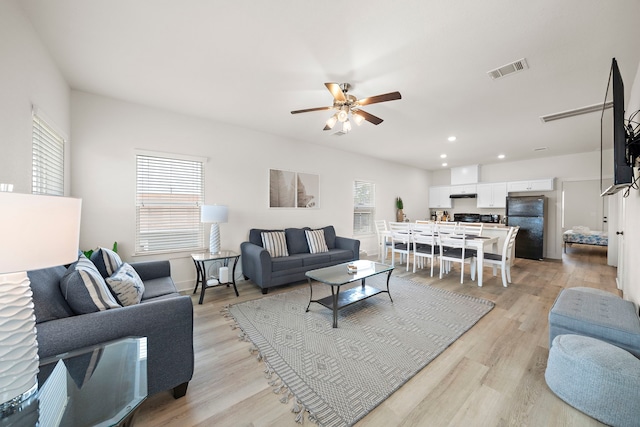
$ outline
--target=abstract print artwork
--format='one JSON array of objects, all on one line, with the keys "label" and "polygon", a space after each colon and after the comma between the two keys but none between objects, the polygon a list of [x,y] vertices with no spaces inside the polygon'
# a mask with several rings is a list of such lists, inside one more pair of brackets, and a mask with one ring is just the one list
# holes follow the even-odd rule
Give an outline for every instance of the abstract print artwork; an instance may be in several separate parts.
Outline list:
[{"label": "abstract print artwork", "polygon": [[319,175],[313,174],[294,172],[276,169],[269,169],[269,208],[319,208]]}]

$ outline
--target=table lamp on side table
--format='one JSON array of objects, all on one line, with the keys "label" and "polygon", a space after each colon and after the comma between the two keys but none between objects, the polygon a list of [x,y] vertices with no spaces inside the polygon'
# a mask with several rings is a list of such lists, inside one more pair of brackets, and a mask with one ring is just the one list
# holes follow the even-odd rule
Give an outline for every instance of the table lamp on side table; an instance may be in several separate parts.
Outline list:
[{"label": "table lamp on side table", "polygon": [[220,253],[220,238],[219,223],[226,223],[228,219],[228,207],[224,205],[201,205],[201,223],[211,223],[210,241],[209,252],[215,254]]},{"label": "table lamp on side table", "polygon": [[67,264],[77,260],[81,209],[81,200],[71,198],[0,192],[0,419],[20,410],[22,404],[32,396],[37,389],[38,360],[34,308],[31,289],[27,271]]}]

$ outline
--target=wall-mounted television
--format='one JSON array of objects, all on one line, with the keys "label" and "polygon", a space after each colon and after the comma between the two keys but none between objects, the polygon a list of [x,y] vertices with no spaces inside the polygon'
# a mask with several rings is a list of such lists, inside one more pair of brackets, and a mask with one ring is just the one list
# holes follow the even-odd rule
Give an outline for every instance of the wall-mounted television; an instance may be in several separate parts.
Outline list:
[{"label": "wall-mounted television", "polygon": [[[634,183],[634,175],[633,168],[637,154],[637,145],[640,140],[637,136],[633,135],[632,126],[625,125],[624,94],[624,84],[615,58],[613,58],[605,100],[608,95],[609,89],[612,82],[613,104],[613,158],[614,164],[613,170],[614,174],[613,179],[613,184],[605,190],[601,195],[612,195],[623,189],[626,189]],[[604,115],[604,105],[602,113]]]}]

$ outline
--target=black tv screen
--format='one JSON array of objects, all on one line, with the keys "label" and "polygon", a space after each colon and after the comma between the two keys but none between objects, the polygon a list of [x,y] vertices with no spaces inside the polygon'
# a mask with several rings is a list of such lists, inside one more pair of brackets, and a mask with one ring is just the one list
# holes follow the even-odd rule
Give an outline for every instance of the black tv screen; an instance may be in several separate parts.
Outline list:
[{"label": "black tv screen", "polygon": [[602,195],[611,195],[629,186],[633,181],[633,169],[628,160],[627,155],[627,135],[625,126],[624,95],[624,84],[615,58],[613,57],[609,83],[612,82],[613,102],[613,149],[614,171],[613,184],[602,193]]}]

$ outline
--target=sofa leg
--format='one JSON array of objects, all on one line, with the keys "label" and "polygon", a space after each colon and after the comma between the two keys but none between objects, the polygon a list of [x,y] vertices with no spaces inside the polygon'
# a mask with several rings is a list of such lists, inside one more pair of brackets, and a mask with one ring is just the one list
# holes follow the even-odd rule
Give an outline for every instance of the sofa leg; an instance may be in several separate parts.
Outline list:
[{"label": "sofa leg", "polygon": [[268,293],[268,288],[262,288],[262,294],[265,295]]},{"label": "sofa leg", "polygon": [[185,382],[173,388],[173,393],[174,399],[177,399],[182,397],[186,395],[187,388],[189,383]]}]

